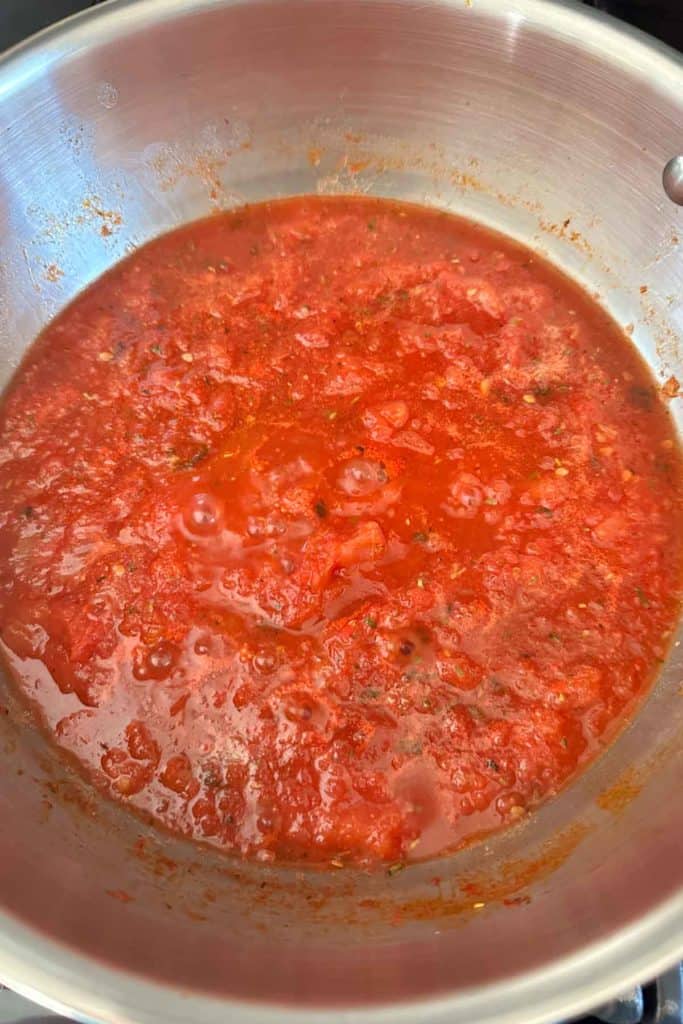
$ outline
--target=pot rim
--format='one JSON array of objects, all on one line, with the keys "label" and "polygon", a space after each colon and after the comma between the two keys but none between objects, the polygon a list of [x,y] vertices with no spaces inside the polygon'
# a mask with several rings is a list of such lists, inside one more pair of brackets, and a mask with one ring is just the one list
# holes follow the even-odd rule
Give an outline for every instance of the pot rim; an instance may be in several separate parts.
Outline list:
[{"label": "pot rim", "polygon": [[[546,967],[491,985],[407,1002],[340,1008],[299,1008],[212,996],[152,981],[100,962],[49,937],[0,910],[0,979],[16,992],[56,1012],[81,1020],[117,1024],[151,1024],[162,1019],[169,1024],[200,1020],[208,1024],[224,1024],[227,1013],[236,1024],[338,1024],[401,1024],[419,1020],[423,1024],[462,1024],[475,1020],[480,1024],[541,1024],[573,1017],[608,1000],[615,992],[648,980],[680,959],[683,952],[683,885],[673,895],[636,922],[591,945]],[[40,31],[0,56],[0,104],[40,73],[87,48],[101,45],[162,18],[252,2],[283,4],[288,0],[109,0],[101,6],[88,8]],[[674,96],[683,96],[683,55],[637,29],[571,0],[511,0],[507,6],[508,19],[528,22],[548,35],[580,39],[585,50]],[[500,0],[477,0],[475,15],[500,14]],[[459,7],[463,0],[434,0],[441,5]],[[353,0],[360,5],[373,0]]]},{"label": "pot rim", "polygon": [[298,1008],[211,996],[150,981],[99,962],[43,936],[0,912],[0,977],[9,987],[32,1001],[76,1020],[106,1024],[183,1024],[200,1020],[206,1024],[225,1024],[226,1014],[237,1024],[341,1024],[413,1024],[463,1024],[474,1021],[478,1024],[543,1024],[571,1019],[608,1001],[615,993],[650,980],[680,960],[683,916],[683,889],[637,922],[571,956],[559,959],[555,964],[485,988],[479,987],[433,998],[348,1008]]}]

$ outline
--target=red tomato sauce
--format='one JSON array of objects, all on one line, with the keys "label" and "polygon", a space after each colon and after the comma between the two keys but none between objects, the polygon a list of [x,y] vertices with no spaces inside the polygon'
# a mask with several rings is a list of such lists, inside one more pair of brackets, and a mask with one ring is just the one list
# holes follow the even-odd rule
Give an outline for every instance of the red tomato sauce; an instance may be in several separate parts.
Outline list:
[{"label": "red tomato sauce", "polygon": [[681,461],[671,422],[635,349],[591,298],[529,250],[480,227],[435,211],[367,198],[299,198],[245,208],[182,228],[145,246],[93,285],[49,325],[18,369],[0,415],[0,622],[3,647],[17,685],[57,744],[77,761],[101,789],[174,830],[250,857],[364,864],[428,857],[519,819],[561,787],[608,742],[657,673],[677,618],[681,562]]}]

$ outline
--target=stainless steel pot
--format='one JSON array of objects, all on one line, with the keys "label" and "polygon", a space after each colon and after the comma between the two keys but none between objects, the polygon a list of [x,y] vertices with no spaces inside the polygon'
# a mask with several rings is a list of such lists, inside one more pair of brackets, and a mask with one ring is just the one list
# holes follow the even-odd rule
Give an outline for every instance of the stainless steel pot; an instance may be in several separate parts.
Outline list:
[{"label": "stainless steel pot", "polygon": [[[119,0],[49,30],[0,63],[1,368],[4,380],[44,322],[81,288],[136,245],[180,222],[236,202],[302,191],[367,191],[429,202],[490,222],[540,249],[593,289],[624,325],[632,323],[634,340],[661,381],[681,367],[678,333],[683,325],[683,215],[661,192],[661,168],[683,144],[683,65],[673,54],[584,10],[544,0]],[[101,803],[59,762],[6,696],[0,747],[0,978],[53,1009],[110,1022],[389,1022],[530,1024],[565,1018],[660,970],[683,954],[683,707],[680,652],[677,648],[635,723],[593,769],[520,828],[436,864],[413,867],[394,877],[241,866],[157,832],[116,806]]]}]

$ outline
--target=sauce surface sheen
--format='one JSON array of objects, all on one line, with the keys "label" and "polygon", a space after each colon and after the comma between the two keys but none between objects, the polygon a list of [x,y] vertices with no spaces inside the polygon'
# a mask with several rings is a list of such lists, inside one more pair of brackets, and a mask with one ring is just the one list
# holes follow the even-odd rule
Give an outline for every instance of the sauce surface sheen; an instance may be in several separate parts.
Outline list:
[{"label": "sauce surface sheen", "polygon": [[93,285],[48,326],[22,363],[0,409],[0,624],[3,648],[16,683],[43,726],[103,790],[172,829],[249,857],[366,864],[429,857],[517,819],[556,791],[606,744],[657,673],[678,614],[681,555],[681,464],[671,422],[635,349],[590,297],[527,249],[453,216],[379,199],[305,197],[250,207],[192,224],[148,244]]}]

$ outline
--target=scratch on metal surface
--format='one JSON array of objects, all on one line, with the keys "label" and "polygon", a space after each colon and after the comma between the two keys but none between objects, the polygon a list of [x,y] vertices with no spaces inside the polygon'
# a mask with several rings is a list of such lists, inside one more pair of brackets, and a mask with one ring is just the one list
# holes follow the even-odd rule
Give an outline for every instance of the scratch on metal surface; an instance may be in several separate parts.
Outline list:
[{"label": "scratch on metal surface", "polygon": [[22,252],[27,268],[29,278],[34,289],[37,293],[41,293],[41,289],[34,275],[32,266],[27,247],[22,245]]}]

